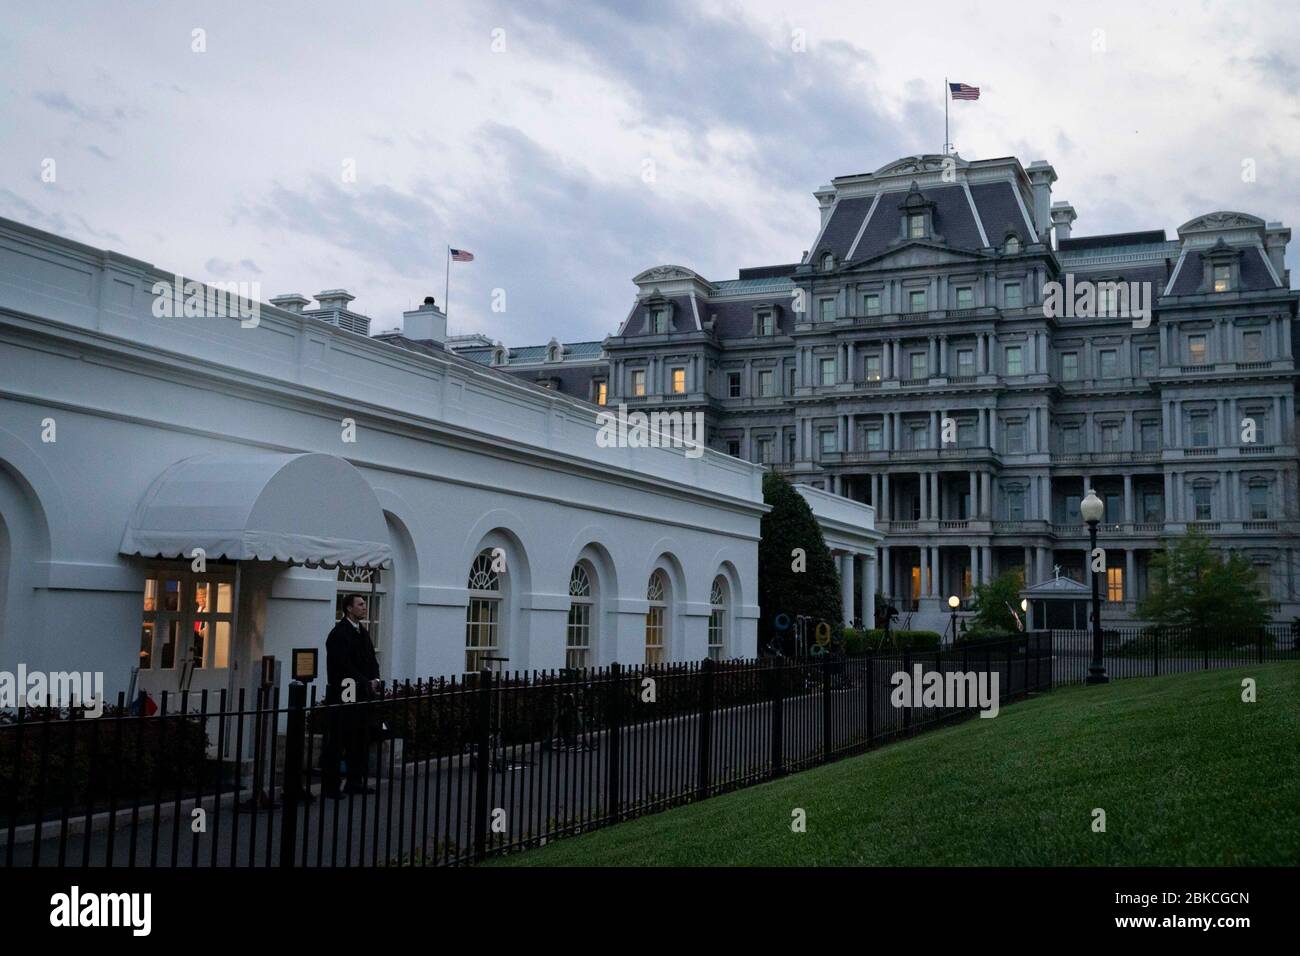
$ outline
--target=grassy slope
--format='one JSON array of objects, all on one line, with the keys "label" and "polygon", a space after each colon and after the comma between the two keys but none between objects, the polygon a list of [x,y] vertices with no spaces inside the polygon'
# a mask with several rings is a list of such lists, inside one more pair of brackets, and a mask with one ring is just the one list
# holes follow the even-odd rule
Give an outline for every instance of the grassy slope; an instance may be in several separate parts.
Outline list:
[{"label": "grassy slope", "polygon": [[[995,719],[976,719],[848,760],[506,858],[501,864],[528,865],[1256,865],[1300,863],[1300,666],[1273,664],[1238,669],[1117,682],[1101,688],[1070,688],[1008,707]],[[1241,679],[1257,678],[1258,703],[1241,703]],[[791,810],[798,807],[807,811],[807,833],[790,832]],[[1107,832],[1094,834],[1090,827],[1093,807],[1107,811]]]}]

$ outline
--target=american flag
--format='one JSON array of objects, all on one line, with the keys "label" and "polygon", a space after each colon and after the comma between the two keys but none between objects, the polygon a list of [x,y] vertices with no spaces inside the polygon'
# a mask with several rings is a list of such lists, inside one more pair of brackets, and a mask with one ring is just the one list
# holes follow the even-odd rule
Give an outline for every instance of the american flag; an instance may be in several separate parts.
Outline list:
[{"label": "american flag", "polygon": [[452,248],[449,250],[452,261],[463,262],[470,262],[474,261],[474,255],[470,252],[463,250]]},{"label": "american flag", "polygon": [[953,83],[949,83],[952,100],[978,100],[980,95],[980,89],[963,83]]}]

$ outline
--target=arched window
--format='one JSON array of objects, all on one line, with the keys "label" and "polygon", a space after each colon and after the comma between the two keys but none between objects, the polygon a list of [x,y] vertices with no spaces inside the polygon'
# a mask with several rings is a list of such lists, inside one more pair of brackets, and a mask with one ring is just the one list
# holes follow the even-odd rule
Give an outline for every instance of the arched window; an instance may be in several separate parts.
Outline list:
[{"label": "arched window", "polygon": [[713,581],[710,594],[711,609],[708,624],[708,657],[713,660],[723,660],[726,656],[726,613],[727,583],[720,574]]},{"label": "arched window", "polygon": [[1006,254],[1018,254],[1021,250],[1021,244],[1019,239],[1016,235],[1011,235],[1006,238],[1004,249]]},{"label": "arched window", "polygon": [[648,606],[645,629],[645,664],[650,665],[662,663],[665,659],[665,624],[667,608],[666,598],[667,588],[666,578],[662,570],[655,570],[649,580],[647,590]]},{"label": "arched window", "polygon": [[466,628],[466,672],[480,671],[488,662],[486,658],[498,655],[502,597],[500,576],[493,564],[494,558],[492,549],[485,549],[475,559],[471,567],[468,580],[469,597]]},{"label": "arched window", "polygon": [[834,258],[832,254],[828,252],[822,255],[820,262],[821,271],[826,272],[832,271],[834,267]]},{"label": "arched window", "polygon": [[507,364],[508,357],[507,352],[504,348],[496,348],[493,353],[492,364],[498,366]]},{"label": "arched window", "polygon": [[585,668],[591,665],[590,657],[592,646],[592,613],[593,599],[590,578],[582,564],[575,564],[572,570],[569,585],[570,604],[566,635],[566,668]]}]

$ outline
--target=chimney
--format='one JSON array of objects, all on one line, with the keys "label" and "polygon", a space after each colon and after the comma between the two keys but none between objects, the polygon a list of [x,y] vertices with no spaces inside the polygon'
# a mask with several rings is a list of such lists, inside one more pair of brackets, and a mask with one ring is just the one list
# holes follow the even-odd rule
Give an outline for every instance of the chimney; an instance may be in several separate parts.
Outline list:
[{"label": "chimney", "polygon": [[343,289],[319,291],[315,296],[318,306],[316,310],[310,310],[306,313],[348,331],[369,336],[370,319],[349,309],[349,303],[356,298]]},{"label": "chimney", "polygon": [[1037,240],[1041,242],[1051,227],[1052,223],[1050,211],[1051,205],[1051,186],[1058,178],[1053,167],[1044,160],[1033,161],[1026,171],[1031,184],[1033,204],[1031,214]]},{"label": "chimney", "polygon": [[1059,250],[1061,240],[1068,240],[1071,235],[1071,225],[1077,218],[1076,212],[1068,202],[1058,201],[1051,204],[1051,219],[1055,232],[1056,243]]},{"label": "chimney", "polygon": [[421,307],[403,313],[402,334],[409,339],[419,341],[433,340],[444,344],[447,337],[447,320],[445,312],[438,308],[433,296],[426,296]]},{"label": "chimney", "polygon": [[356,298],[343,289],[319,291],[315,296],[320,311],[348,311],[348,304]]},{"label": "chimney", "polygon": [[301,294],[291,293],[277,296],[270,299],[270,303],[277,307],[290,312],[301,314],[305,306],[311,301]]},{"label": "chimney", "polygon": [[1284,288],[1290,288],[1289,276],[1285,264],[1285,255],[1286,247],[1291,237],[1291,230],[1283,226],[1282,222],[1270,222],[1266,224],[1265,235],[1265,247],[1270,261]]}]

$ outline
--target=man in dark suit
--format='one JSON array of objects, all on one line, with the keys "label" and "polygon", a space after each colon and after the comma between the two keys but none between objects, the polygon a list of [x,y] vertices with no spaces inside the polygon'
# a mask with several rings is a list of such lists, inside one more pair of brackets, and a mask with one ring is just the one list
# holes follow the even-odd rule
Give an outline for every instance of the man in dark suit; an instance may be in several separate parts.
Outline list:
[{"label": "man in dark suit", "polygon": [[342,797],[339,785],[339,760],[341,753],[347,761],[347,793],[374,793],[366,783],[370,723],[375,719],[373,700],[380,696],[379,667],[369,633],[362,623],[368,611],[367,601],[361,594],[350,594],[344,598],[343,615],[326,639],[327,684],[325,702],[329,707],[328,730],[321,758],[322,784],[327,796]]}]

